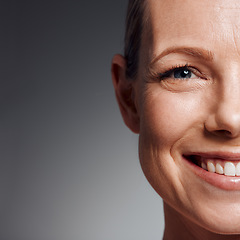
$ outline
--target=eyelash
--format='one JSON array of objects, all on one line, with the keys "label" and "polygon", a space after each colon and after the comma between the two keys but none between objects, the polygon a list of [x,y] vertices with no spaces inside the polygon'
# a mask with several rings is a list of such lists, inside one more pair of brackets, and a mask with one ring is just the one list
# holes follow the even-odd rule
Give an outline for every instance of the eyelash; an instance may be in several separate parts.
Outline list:
[{"label": "eyelash", "polygon": [[[186,70],[196,75],[197,75],[198,70],[197,70],[194,68],[190,66],[188,65],[190,64],[186,64],[184,65],[179,65],[173,66],[169,69],[163,72],[164,73],[160,73],[156,74],[158,75],[157,77],[160,81],[168,78],[173,74],[174,74],[175,71],[180,70]],[[185,79],[183,78],[175,78],[178,79]]]}]

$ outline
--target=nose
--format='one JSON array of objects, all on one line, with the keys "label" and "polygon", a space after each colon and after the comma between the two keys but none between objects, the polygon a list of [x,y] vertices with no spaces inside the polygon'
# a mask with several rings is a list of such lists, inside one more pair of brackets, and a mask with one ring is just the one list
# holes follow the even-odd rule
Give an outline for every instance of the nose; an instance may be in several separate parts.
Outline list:
[{"label": "nose", "polygon": [[235,84],[233,87],[225,86],[222,91],[217,91],[219,92],[217,100],[212,108],[212,110],[205,122],[205,129],[210,133],[216,136],[220,137],[231,138],[235,138],[240,136],[240,80],[237,89]]}]

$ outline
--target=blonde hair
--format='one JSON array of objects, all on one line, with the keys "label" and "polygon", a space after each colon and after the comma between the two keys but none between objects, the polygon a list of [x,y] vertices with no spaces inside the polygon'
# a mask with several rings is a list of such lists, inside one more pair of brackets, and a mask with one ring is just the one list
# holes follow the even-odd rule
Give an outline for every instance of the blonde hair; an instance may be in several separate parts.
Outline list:
[{"label": "blonde hair", "polygon": [[144,12],[145,4],[146,0],[129,0],[128,5],[126,21],[126,27],[124,45],[125,43],[124,54],[127,63],[126,72],[126,76],[131,79],[135,78],[137,73],[138,68],[139,56],[139,52],[140,48],[143,29],[144,21],[143,22],[144,16]]}]

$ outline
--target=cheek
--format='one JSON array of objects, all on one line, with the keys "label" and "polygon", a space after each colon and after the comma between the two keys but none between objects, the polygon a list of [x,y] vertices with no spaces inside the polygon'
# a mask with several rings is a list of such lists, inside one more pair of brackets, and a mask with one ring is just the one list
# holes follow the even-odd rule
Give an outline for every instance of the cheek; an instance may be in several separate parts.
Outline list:
[{"label": "cheek", "polygon": [[[140,134],[142,133],[158,142],[160,141],[163,145],[167,145],[170,147],[176,141],[180,138],[184,137],[191,129],[203,124],[203,115],[204,111],[201,102],[200,98],[197,94],[193,97],[193,93],[174,93],[166,91],[160,91],[152,94],[148,94],[145,98],[142,109],[141,122],[141,129]],[[200,107],[203,110],[199,111]]]},{"label": "cheek", "polygon": [[145,95],[141,110],[139,146],[139,155],[142,168],[145,175],[148,180],[153,187],[163,199],[171,202],[178,198],[176,195],[181,195],[184,191],[181,185],[181,179],[183,179],[180,169],[173,157],[177,155],[182,150],[177,145],[184,139],[191,139],[191,135],[196,134],[196,129],[198,130],[203,126],[204,112],[203,110],[199,111],[200,108],[203,109],[203,104],[201,100],[201,96],[198,93],[193,99],[193,93],[175,93],[167,91],[156,91],[152,90],[151,93]]}]

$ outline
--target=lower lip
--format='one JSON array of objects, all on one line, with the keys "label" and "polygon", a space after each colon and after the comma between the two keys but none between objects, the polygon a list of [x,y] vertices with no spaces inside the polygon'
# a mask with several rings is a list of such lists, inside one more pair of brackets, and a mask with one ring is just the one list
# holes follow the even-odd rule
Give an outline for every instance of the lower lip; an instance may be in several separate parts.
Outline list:
[{"label": "lower lip", "polygon": [[240,190],[240,177],[233,177],[222,175],[215,173],[209,172],[196,165],[190,161],[183,157],[184,160],[187,164],[192,170],[196,175],[205,181],[214,186],[220,188],[224,190]]}]

